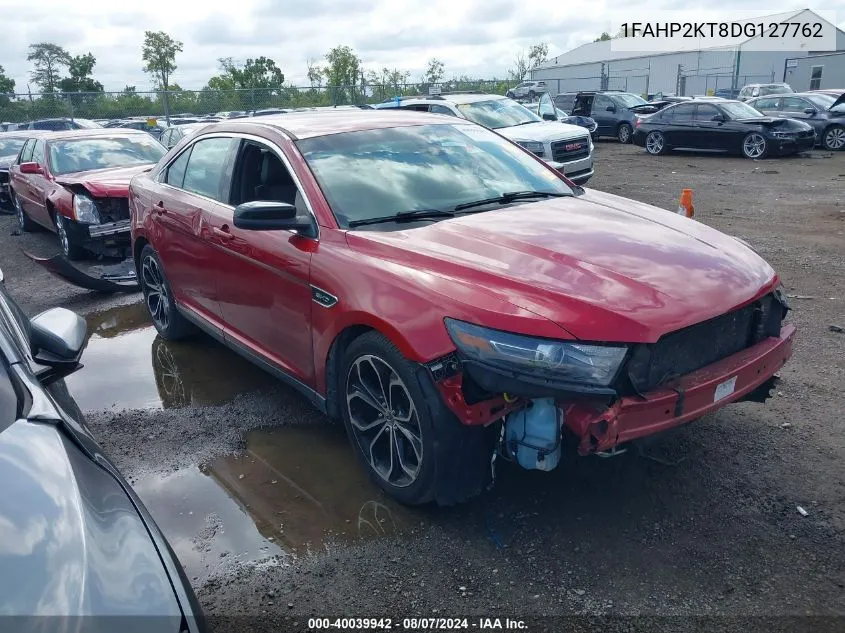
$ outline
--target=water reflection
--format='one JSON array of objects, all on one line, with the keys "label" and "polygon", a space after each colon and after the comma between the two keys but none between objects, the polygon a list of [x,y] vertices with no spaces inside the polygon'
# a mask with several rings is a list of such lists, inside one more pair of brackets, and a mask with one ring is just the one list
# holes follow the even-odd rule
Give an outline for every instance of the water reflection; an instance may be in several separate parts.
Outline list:
[{"label": "water reflection", "polygon": [[134,304],[88,315],[89,341],[83,356],[83,368],[66,379],[68,387],[82,410],[95,410],[113,407],[155,409],[219,404],[230,400],[239,393],[266,389],[279,385],[276,379],[210,338],[200,335],[189,341],[165,342],[151,325],[144,304]]},{"label": "water reflection", "polygon": [[331,427],[287,427],[269,431],[248,433],[246,450],[240,454],[217,459],[203,468],[184,469],[166,476],[144,479],[133,485],[170,542],[190,576],[203,576],[229,561],[254,561],[276,554],[301,554],[359,540],[400,535],[416,521],[414,510],[400,506],[386,497],[369,480],[358,464],[342,430]]}]

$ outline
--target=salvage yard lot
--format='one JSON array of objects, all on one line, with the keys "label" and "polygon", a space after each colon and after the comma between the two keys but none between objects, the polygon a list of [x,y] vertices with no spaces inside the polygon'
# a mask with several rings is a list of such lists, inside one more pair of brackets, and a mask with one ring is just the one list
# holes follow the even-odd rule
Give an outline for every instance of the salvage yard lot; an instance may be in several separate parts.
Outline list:
[{"label": "salvage yard lot", "polygon": [[[673,209],[683,187],[693,188],[696,219],[749,241],[779,272],[790,296],[799,338],[775,397],[766,404],[736,404],[659,440],[642,455],[629,453],[610,459],[574,457],[549,474],[501,468],[496,488],[479,501],[454,509],[406,509],[389,501],[367,482],[339,428],[329,424],[302,399],[208,340],[166,345],[154,335],[136,295],[106,298],[64,285],[28,261],[18,248],[48,254],[56,243],[52,233],[13,236],[14,217],[0,216],[0,262],[10,291],[30,313],[59,304],[87,314],[94,333],[81,371],[68,381],[98,440],[138,491],[183,562],[208,616],[263,615],[304,625],[309,616],[444,616],[639,615],[627,623],[643,631],[679,623],[657,616],[845,616],[845,336],[829,326],[845,326],[845,155],[816,151],[804,156],[761,161],[688,152],[653,158],[634,147],[600,142],[596,149],[596,175],[587,186]],[[771,630],[774,622],[757,617],[741,624],[744,630]],[[815,630],[842,630],[843,619],[815,622]],[[567,627],[547,621],[537,624],[557,631]],[[715,620],[715,625],[736,628],[736,621]]]}]

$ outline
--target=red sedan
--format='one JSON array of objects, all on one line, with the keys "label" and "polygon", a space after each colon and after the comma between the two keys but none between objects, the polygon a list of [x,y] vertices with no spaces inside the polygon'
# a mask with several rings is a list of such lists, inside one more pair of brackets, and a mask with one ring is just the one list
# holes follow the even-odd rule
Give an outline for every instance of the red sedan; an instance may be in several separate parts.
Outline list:
[{"label": "red sedan", "polygon": [[153,167],[166,152],[162,145],[145,132],[96,128],[47,133],[29,132],[30,136],[10,168],[10,193],[21,230],[30,231],[39,225],[57,233],[63,254],[70,259],[81,259],[86,253],[122,257],[129,244],[128,187],[132,177]]},{"label": "red sedan", "polygon": [[525,467],[549,470],[557,465],[563,443],[575,443],[582,454],[612,452],[637,439],[692,420],[740,399],[763,401],[791,351],[795,327],[781,323],[788,309],[774,270],[745,243],[685,217],[613,195],[580,189],[528,152],[486,128],[425,113],[343,112],[298,113],[215,124],[176,145],[153,171],[134,178],[130,187],[133,251],[147,306],[162,337],[175,340],[200,328],[299,389],[332,418],[342,419],[364,467],[384,490],[404,503],[456,503],[479,493],[490,479],[493,456],[507,457]]}]

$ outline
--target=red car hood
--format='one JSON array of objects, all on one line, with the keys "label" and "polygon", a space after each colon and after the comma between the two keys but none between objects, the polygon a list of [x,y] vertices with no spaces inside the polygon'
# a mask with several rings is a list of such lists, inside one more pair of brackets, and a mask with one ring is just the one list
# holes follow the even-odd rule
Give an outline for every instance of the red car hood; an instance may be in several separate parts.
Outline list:
[{"label": "red car hood", "polygon": [[584,341],[654,342],[665,333],[715,317],[764,295],[778,283],[772,268],[750,248],[731,237],[688,218],[624,198],[591,190],[581,197],[552,199],[438,222],[420,228],[391,232],[357,231],[346,234],[351,248],[419,270],[475,284],[480,290],[549,319]]},{"label": "red car hood", "polygon": [[128,197],[129,183],[134,176],[152,169],[156,165],[151,163],[136,166],[104,169],[65,174],[56,177],[56,182],[63,185],[82,185],[95,197]]}]

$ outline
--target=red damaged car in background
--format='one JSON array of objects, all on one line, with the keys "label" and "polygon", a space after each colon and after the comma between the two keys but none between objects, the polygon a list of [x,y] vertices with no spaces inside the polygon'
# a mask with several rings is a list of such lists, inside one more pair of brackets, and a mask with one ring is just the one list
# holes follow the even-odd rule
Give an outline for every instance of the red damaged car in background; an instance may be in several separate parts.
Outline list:
[{"label": "red damaged car in background", "polygon": [[185,337],[198,327],[302,391],[329,416],[342,420],[363,466],[384,490],[404,503],[457,503],[479,493],[491,477],[491,460],[498,455],[531,469],[552,470],[558,463],[564,442],[576,446],[581,454],[612,453],[628,443],[693,420],[738,400],[764,401],[791,352],[795,327],[782,321],[789,310],[776,273],[748,244],[685,217],[617,196],[578,188],[531,154],[487,128],[434,115],[361,111],[292,114],[215,124],[176,145],[153,171],[135,177],[130,187],[133,253],[147,306],[157,329],[166,340]]},{"label": "red damaged car in background", "polygon": [[90,253],[123,259],[129,245],[128,186],[132,177],[153,167],[167,150],[146,132],[97,128],[34,134],[25,143],[10,168],[10,194],[21,230],[30,231],[39,225],[57,233],[63,256],[69,259],[80,259]]}]

